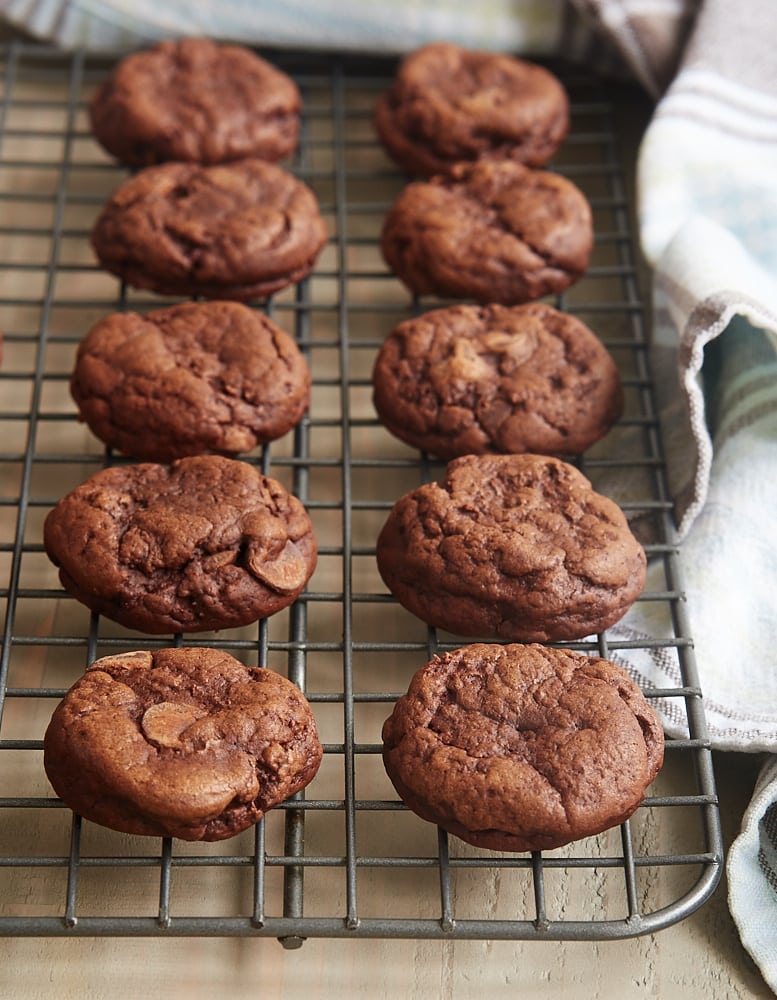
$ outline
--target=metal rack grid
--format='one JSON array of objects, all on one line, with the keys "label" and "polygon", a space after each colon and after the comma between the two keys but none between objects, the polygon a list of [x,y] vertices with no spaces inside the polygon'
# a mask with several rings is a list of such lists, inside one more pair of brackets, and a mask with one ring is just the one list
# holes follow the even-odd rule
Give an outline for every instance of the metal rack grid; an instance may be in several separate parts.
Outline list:
[{"label": "metal rack grid", "polygon": [[[601,940],[649,933],[684,918],[709,897],[719,880],[722,851],[713,774],[682,592],[643,335],[645,322],[618,129],[618,92],[578,72],[562,72],[572,100],[572,132],[553,166],[577,181],[595,208],[596,245],[590,272],[554,304],[578,314],[598,331],[621,366],[628,403],[622,423],[581,464],[588,476],[621,503],[665,577],[665,588],[641,597],[665,606],[669,637],[652,645],[679,658],[683,680],[676,688],[646,691],[687,721],[688,738],[668,741],[665,766],[643,807],[623,827],[546,854],[512,855],[475,850],[416,818],[399,803],[382,769],[379,728],[412,674],[433,652],[462,644],[456,637],[429,630],[390,599],[374,568],[374,540],[391,504],[401,493],[437,475],[441,466],[392,439],[378,423],[370,403],[370,371],[377,347],[394,323],[437,302],[412,300],[379,258],[378,237],[384,212],[406,179],[393,168],[373,138],[369,110],[393,71],[391,62],[285,52],[268,55],[297,80],[306,101],[301,149],[289,167],[315,188],[331,237],[312,278],[257,305],[295,335],[310,363],[314,384],[311,410],[296,432],[245,459],[285,482],[309,507],[320,543],[320,563],[307,591],[291,609],[251,628],[184,637],[148,638],[90,614],[63,592],[41,546],[42,518],[59,496],[116,457],[106,453],[76,419],[67,384],[77,341],[91,324],[111,310],[157,308],[163,300],[124,287],[97,268],[87,245],[90,225],[106,196],[126,174],[97,147],[89,132],[85,102],[111,65],[107,59],[15,43],[3,51],[0,111],[0,325],[6,336],[0,378],[0,599],[4,607],[0,703],[0,931],[3,935],[274,936],[291,948],[310,936]],[[79,820],[53,796],[42,769],[42,735],[55,703],[91,660],[109,652],[183,642],[225,648],[240,658],[282,671],[305,690],[317,716],[326,754],[320,773],[306,791],[269,814],[258,828],[216,845],[127,837]],[[617,658],[638,641],[604,635],[570,646]]]}]

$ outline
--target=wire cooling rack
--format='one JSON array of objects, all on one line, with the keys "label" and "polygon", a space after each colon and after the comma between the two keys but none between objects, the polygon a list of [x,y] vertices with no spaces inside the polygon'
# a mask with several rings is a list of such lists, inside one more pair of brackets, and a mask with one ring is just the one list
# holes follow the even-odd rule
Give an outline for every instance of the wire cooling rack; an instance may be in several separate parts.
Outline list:
[{"label": "wire cooling rack", "polygon": [[[85,103],[110,68],[110,60],[15,43],[2,52],[2,102],[0,106],[0,326],[6,335],[0,382],[0,596],[4,611],[0,689],[3,712],[0,739],[0,933],[7,935],[273,935],[292,948],[310,936],[599,940],[645,934],[683,919],[713,893],[720,874],[722,848],[709,747],[680,584],[643,334],[645,322],[620,144],[617,92],[577,72],[563,74],[572,102],[572,131],[554,166],[582,187],[594,207],[596,244],[589,274],[554,304],[577,314],[597,330],[620,364],[628,400],[620,425],[585,457],[584,472],[622,504],[666,582],[641,598],[666,607],[668,638],[649,642],[651,655],[677,657],[683,678],[677,687],[647,690],[686,722],[687,738],[669,740],[664,768],[643,806],[622,827],[547,854],[511,855],[475,850],[415,817],[400,804],[382,768],[380,726],[412,675],[435,651],[462,644],[454,637],[429,630],[392,600],[376,573],[373,543],[397,496],[440,473],[440,466],[395,440],[379,425],[371,405],[370,374],[377,347],[394,323],[436,303],[413,301],[383,265],[377,243],[383,215],[405,181],[376,144],[370,122],[371,105],[394,71],[390,62],[283,53],[269,55],[298,81],[306,104],[300,152],[289,166],[316,190],[331,236],[313,276],[260,307],[296,337],[310,363],[314,384],[310,413],[294,433],[246,458],[294,490],[312,512],[321,558],[308,590],[292,608],[252,628],[182,637],[147,637],[90,614],[62,591],[40,543],[43,517],[59,497],[113,459],[77,420],[67,387],[77,342],[91,325],[111,310],[158,308],[165,301],[124,287],[97,267],[88,246],[88,231],[105,198],[126,174],[91,139]],[[106,653],[181,643],[218,646],[249,663],[267,665],[287,675],[308,692],[326,749],[320,773],[304,793],[270,813],[258,827],[224,843],[204,845],[126,836],[83,822],[55,799],[42,770],[42,736],[54,705],[92,660]],[[572,645],[617,658],[642,642],[612,634]]]}]

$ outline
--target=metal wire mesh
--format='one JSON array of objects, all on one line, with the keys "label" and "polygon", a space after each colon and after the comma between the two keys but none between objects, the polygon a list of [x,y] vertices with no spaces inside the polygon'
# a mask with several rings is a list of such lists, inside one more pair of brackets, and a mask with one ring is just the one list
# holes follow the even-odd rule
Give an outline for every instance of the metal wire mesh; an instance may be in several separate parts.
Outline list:
[{"label": "metal wire mesh", "polygon": [[[302,142],[291,168],[315,188],[331,237],[313,277],[258,307],[295,335],[309,361],[314,383],[311,411],[294,433],[245,459],[289,485],[312,512],[321,555],[310,588],[292,608],[255,627],[195,636],[191,644],[219,646],[245,661],[278,669],[304,688],[315,710],[326,751],[321,771],[306,792],[272,812],[256,829],[219,844],[189,844],[120,835],[75,818],[53,795],[42,770],[42,736],[54,705],[90,661],[109,652],[191,641],[189,637],[145,637],[90,614],[62,591],[41,545],[42,518],[57,499],[95,470],[114,460],[77,420],[67,387],[76,344],[91,324],[112,310],[157,308],[163,300],[124,288],[96,266],[88,247],[89,228],[104,200],[125,174],[94,144],[86,117],[86,101],[111,64],[102,58],[15,44],[3,51],[0,114],[0,324],[6,336],[0,378],[0,590],[4,613],[0,678],[0,852],[0,933],[7,935],[274,935],[293,948],[309,936],[597,940],[643,934],[682,919],[712,894],[720,874],[721,849],[714,781],[680,583],[643,334],[645,320],[611,93],[586,75],[565,76],[572,101],[572,131],[555,167],[575,179],[593,204],[597,237],[590,273],[555,304],[581,316],[595,328],[620,363],[627,395],[627,412],[605,449],[593,448],[583,464],[586,475],[603,484],[650,540],[647,553],[665,567],[666,588],[642,597],[666,605],[669,638],[653,643],[679,655],[684,681],[677,688],[648,691],[647,696],[669,700],[686,720],[690,738],[669,741],[665,767],[643,807],[620,828],[547,854],[505,855],[470,848],[411,815],[396,799],[380,760],[380,726],[412,674],[435,651],[461,642],[426,628],[390,599],[375,570],[374,540],[391,504],[403,492],[439,473],[438,465],[392,439],[377,421],[371,405],[370,374],[376,350],[393,323],[435,303],[412,301],[381,261],[377,242],[383,215],[404,181],[375,143],[369,111],[393,70],[390,63],[275,52],[271,57],[298,80],[305,102]],[[613,655],[630,644],[604,635],[575,647]]]}]

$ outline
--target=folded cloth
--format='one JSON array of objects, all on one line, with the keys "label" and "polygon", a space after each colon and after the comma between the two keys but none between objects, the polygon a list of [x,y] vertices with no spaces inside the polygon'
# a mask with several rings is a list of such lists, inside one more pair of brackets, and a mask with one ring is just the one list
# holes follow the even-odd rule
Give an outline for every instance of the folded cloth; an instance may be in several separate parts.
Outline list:
[{"label": "folded cloth", "polygon": [[[653,365],[672,495],[676,500],[687,604],[712,744],[719,749],[777,750],[777,617],[772,613],[777,571],[777,384],[777,59],[765,26],[775,22],[771,0],[750,0],[734,6],[724,0],[707,0],[700,10],[678,72],[658,104],[640,147],[638,166],[638,209],[643,250],[654,271]],[[656,609],[647,602],[636,606],[618,628],[630,637],[662,635]],[[639,653],[633,664],[646,683],[666,682],[677,668],[670,655]],[[666,730],[682,734],[682,721],[667,708]]]},{"label": "folded cloth", "polygon": [[659,98],[674,75],[689,33],[693,25],[701,0],[665,0],[660,4],[646,0],[571,0],[581,20],[589,27],[593,34],[619,54],[632,75],[652,97]]},{"label": "folded cloth", "polygon": [[24,30],[39,39],[66,48],[123,50],[142,47],[165,38],[192,34],[268,47],[367,53],[401,54],[428,42],[443,40],[469,47],[514,52],[529,57],[557,56],[612,74],[636,76],[654,97],[671,76],[688,25],[699,0],[664,0],[659,15],[644,16],[645,0],[479,0],[395,0],[390,4],[356,0],[290,0],[281,4],[268,0],[175,0],[21,0],[3,0],[2,14],[12,26]]},{"label": "folded cloth", "polygon": [[765,980],[773,992],[777,993],[777,937],[774,933],[774,918],[777,905],[777,759],[771,756],[759,776],[752,799],[744,816],[740,833],[730,848],[727,859],[728,901],[730,911],[737,925],[742,943],[761,970]]},{"label": "folded cloth", "polygon": [[[777,56],[773,47],[774,7],[769,0],[707,0],[700,8],[678,71],[658,104],[641,146],[638,165],[639,219],[643,250],[654,271],[653,365],[681,546],[688,614],[712,746],[724,749],[771,752],[727,861],[730,909],[743,942],[770,987],[777,993],[777,755],[777,622],[773,596],[777,587],[777,288]],[[625,658],[644,683],[675,687],[681,680],[676,656],[670,651],[645,649]],[[649,602],[641,602],[613,631],[629,638],[670,635]],[[669,733],[682,736],[686,725],[680,707],[668,699],[658,705]]]},{"label": "folded cloth", "polygon": [[118,49],[139,47],[167,37],[202,35],[221,40],[238,40],[246,44],[326,50],[399,53],[429,41],[443,39],[470,46],[519,51],[539,55],[557,51],[565,17],[565,0],[483,0],[475,5],[467,0],[395,0],[390,4],[350,0],[288,0],[282,4],[269,0],[156,0],[5,0],[3,11],[9,22],[41,39],[69,48]]},{"label": "folded cloth", "polygon": [[[673,445],[678,454],[702,454],[707,465],[704,481],[705,500],[693,517],[681,546],[682,584],[703,694],[708,734],[714,748],[752,752],[777,749],[777,623],[773,597],[777,575],[777,520],[772,513],[777,492],[777,358],[771,338],[743,317],[722,306],[709,314],[709,327],[691,325],[694,337],[701,341],[720,323],[727,329],[705,348],[703,406],[714,431],[708,442],[701,439],[697,453]],[[682,684],[678,657],[673,648],[651,648],[650,639],[672,637],[672,622],[664,619],[666,605],[648,601],[639,603],[611,630],[612,637],[641,643],[643,648],[617,653],[647,686],[677,687]],[[680,738],[687,734],[685,713],[676,700],[664,699],[657,706],[667,733]],[[684,439],[687,426],[684,399],[676,392],[672,403],[663,412],[664,420],[675,420],[675,437]],[[650,565],[645,591],[660,591],[664,585],[663,565]],[[677,383],[675,367],[654,365],[658,383]],[[707,236],[710,228],[705,224],[693,224],[687,235]],[[662,362],[676,361],[677,352],[666,348]],[[701,392],[694,382],[693,393]]]},{"label": "folded cloth", "polygon": [[679,534],[684,537],[705,502],[712,469],[712,421],[724,419],[720,411],[708,420],[702,375],[705,345],[726,330],[732,317],[739,314],[774,336],[777,325],[777,59],[766,25],[775,23],[771,0],[746,0],[735,7],[725,0],[707,0],[700,14],[680,70],[658,106],[642,143],[638,168],[640,230],[645,255],[654,267],[656,327],[654,341],[662,353],[670,343],[678,344],[679,377],[669,384],[658,378],[660,411],[670,413],[672,402],[685,405],[684,442],[669,425],[671,490],[678,502]]}]

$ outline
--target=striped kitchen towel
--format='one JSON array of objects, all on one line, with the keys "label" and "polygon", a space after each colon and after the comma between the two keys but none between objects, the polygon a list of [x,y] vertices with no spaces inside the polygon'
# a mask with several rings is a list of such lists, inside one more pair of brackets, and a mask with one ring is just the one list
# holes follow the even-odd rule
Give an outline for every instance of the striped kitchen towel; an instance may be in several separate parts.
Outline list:
[{"label": "striped kitchen towel", "polygon": [[[713,746],[725,749],[777,751],[777,617],[772,596],[777,588],[777,237],[777,59],[768,25],[777,25],[777,10],[770,0],[750,0],[734,5],[724,0],[707,0],[700,10],[678,72],[657,105],[641,146],[638,164],[639,220],[644,253],[653,267],[654,304],[653,363],[682,551],[687,605]],[[636,606],[618,628],[634,637],[662,634],[649,602]],[[649,654],[635,654],[635,669],[650,682],[676,668],[671,660],[651,665]],[[680,720],[666,717],[667,730],[676,732]]]},{"label": "striped kitchen towel", "polygon": [[[698,13],[677,73],[659,101],[641,147],[638,168],[639,220],[644,252],[653,269],[655,316],[653,334],[654,368],[682,547],[687,605],[712,746],[731,750],[771,752],[727,860],[729,908],[744,944],[772,990],[777,991],[777,729],[777,618],[773,596],[777,590],[777,61],[774,43],[777,9],[769,0],[705,0]],[[647,683],[677,685],[680,673],[670,654],[636,653],[629,664]],[[651,619],[651,602],[641,602],[616,629],[630,637],[659,636],[662,624]],[[685,727],[676,706],[667,705],[663,714],[668,733],[682,736]]]},{"label": "striped kitchen towel", "polygon": [[557,50],[565,14],[566,0],[483,0],[476,4],[463,0],[396,0],[389,4],[372,0],[288,0],[282,4],[269,0],[160,0],[5,0],[2,9],[9,22],[41,39],[69,48],[126,49],[143,46],[160,39],[185,35],[202,35],[221,40],[238,40],[246,44],[326,50],[399,53],[429,41],[445,39],[467,45],[544,54]]},{"label": "striped kitchen towel", "polygon": [[164,0],[1,0],[0,14],[9,24],[41,40],[69,48],[121,50],[139,48],[164,38],[199,35],[268,47],[401,54],[428,42],[445,40],[469,47],[514,52],[530,57],[557,56],[601,70],[634,76],[656,97],[671,76],[699,0],[663,0],[657,10],[653,0],[625,0],[621,3],[601,4],[595,0],[461,0],[395,0],[390,5],[380,0],[289,0],[283,4],[265,0]]},{"label": "striped kitchen towel", "polygon": [[730,848],[726,862],[729,909],[737,925],[742,943],[758,965],[766,982],[773,992],[777,993],[777,937],[774,932],[777,903],[777,757],[770,757],[760,775],[752,798],[743,818],[740,833]]}]

